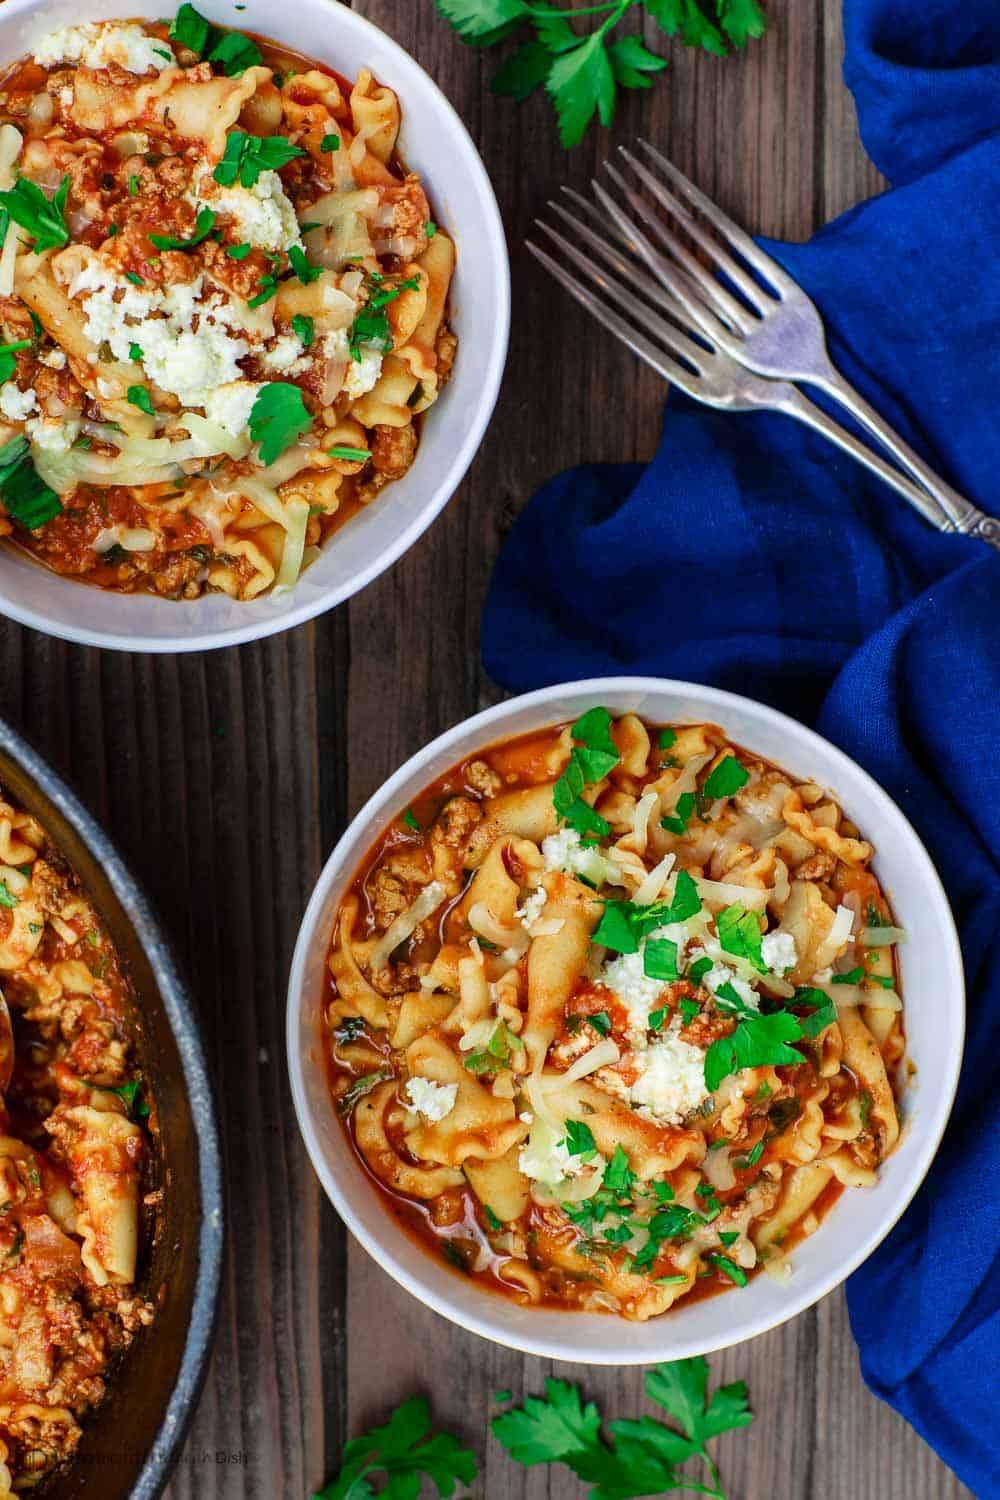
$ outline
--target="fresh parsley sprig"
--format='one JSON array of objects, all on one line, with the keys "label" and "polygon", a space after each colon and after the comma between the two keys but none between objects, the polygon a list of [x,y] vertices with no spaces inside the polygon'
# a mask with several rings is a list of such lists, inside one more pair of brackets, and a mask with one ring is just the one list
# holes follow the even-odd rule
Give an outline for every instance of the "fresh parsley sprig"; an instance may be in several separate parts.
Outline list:
[{"label": "fresh parsley sprig", "polygon": [[263,60],[260,50],[250,38],[237,31],[224,31],[212,24],[189,3],[181,4],[167,35],[200,57],[220,65],[226,76],[232,77],[241,75],[249,67],[261,64]]},{"label": "fresh parsley sprig", "polygon": [[51,199],[34,183],[19,174],[12,189],[0,192],[0,206],[14,221],[34,238],[34,251],[38,253],[57,248],[67,242],[69,234],[65,221],[65,211],[71,178],[66,174]]},{"label": "fresh parsley sprig", "polygon": [[582,798],[585,787],[599,782],[619,763],[620,755],[610,734],[611,716],[607,709],[597,706],[587,711],[572,725],[570,733],[575,742],[566,769],[554,784],[553,799],[559,820],[582,835],[604,837],[610,833],[610,824]]},{"label": "fresh parsley sprig", "polygon": [[269,466],[311,427],[313,419],[306,407],[299,386],[286,382],[270,382],[262,387],[255,400],[249,416],[249,429],[252,442],[260,444],[260,460],[265,467]]},{"label": "fresh parsley sprig", "polygon": [[[580,142],[595,114],[606,127],[613,121],[618,89],[649,89],[653,77],[667,67],[666,59],[649,50],[637,34],[612,38],[617,26],[635,6],[669,37],[678,37],[685,46],[699,47],[721,57],[763,33],[767,22],[757,0],[605,0],[601,3],[559,6],[544,0],[437,0],[438,10],[466,42],[486,48],[516,34],[520,44],[492,77],[492,90],[521,101],[543,86],[555,106],[562,142],[567,148]],[[590,30],[576,29],[580,22]]]},{"label": "fresh parsley sprig", "polygon": [[264,170],[276,171],[295,158],[306,155],[305,151],[281,136],[259,137],[235,130],[227,134],[224,154],[213,172],[213,179],[223,186],[232,186],[238,181],[243,187],[253,188]]},{"label": "fresh parsley sprig", "polygon": [[[602,1417],[594,1402],[583,1403],[579,1387],[560,1380],[547,1379],[545,1398],[531,1397],[491,1422],[493,1433],[515,1461],[527,1466],[561,1461],[591,1487],[588,1500],[631,1500],[636,1497],[661,1495],[666,1490],[686,1490],[726,1500],[718,1469],[707,1450],[707,1443],[724,1432],[748,1425],[752,1420],[744,1381],[721,1386],[708,1396],[708,1363],[701,1356],[656,1366],[645,1378],[646,1396],[672,1418],[673,1426],[644,1414],[640,1419],[609,1422],[610,1441],[601,1436]],[[696,1459],[703,1463],[702,1475],[684,1467]]]},{"label": "fresh parsley sprig", "polygon": [[343,1451],[341,1470],[312,1500],[373,1500],[376,1492],[369,1481],[369,1475],[384,1474],[386,1482],[380,1493],[384,1500],[414,1500],[420,1491],[421,1475],[429,1479],[441,1498],[453,1495],[459,1482],[468,1486],[478,1475],[476,1456],[449,1434],[432,1431],[428,1403],[425,1397],[413,1397],[394,1411],[386,1424],[348,1442]]}]

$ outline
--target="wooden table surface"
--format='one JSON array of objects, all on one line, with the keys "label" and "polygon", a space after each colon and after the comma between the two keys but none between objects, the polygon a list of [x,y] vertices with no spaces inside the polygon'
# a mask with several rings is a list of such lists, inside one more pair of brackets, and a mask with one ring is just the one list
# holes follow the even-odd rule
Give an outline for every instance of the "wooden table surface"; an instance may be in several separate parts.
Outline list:
[{"label": "wooden table surface", "polygon": [[[301,912],[323,861],[346,822],[389,772],[435,734],[501,696],[479,666],[478,619],[492,563],[515,514],[541,480],[579,460],[647,459],[656,445],[664,393],[659,381],[572,309],[520,247],[533,218],[564,179],[584,185],[611,142],[643,129],[751,230],[797,239],[881,186],[858,141],[851,99],[841,80],[840,0],[765,0],[772,26],[764,41],[724,63],[674,47],[669,71],[649,94],[628,98],[615,125],[567,155],[559,146],[545,100],[515,106],[487,91],[490,60],[461,44],[428,0],[356,0],[356,7],[410,50],[460,109],[488,165],[508,229],[515,281],[511,352],[500,403],[480,455],[447,510],[408,555],[359,597],[314,624],[239,650],[158,659],[84,650],[0,621],[5,712],[68,777],[115,838],[159,908],[188,966],[210,1049],[224,1136],[230,1234],[216,1357],[168,1500],[305,1500],[336,1467],[341,1444],[416,1390],[429,1394],[437,1422],[465,1438],[485,1459],[474,1493],[481,1500],[573,1500],[585,1491],[565,1469],[520,1469],[486,1434],[492,1393],[509,1386],[517,1397],[539,1391],[547,1372],[580,1379],[609,1415],[636,1415],[641,1403],[641,1371],[561,1368],[499,1348],[458,1330],[408,1297],[349,1238],[322,1195],[296,1131],[285,1068],[283,1036],[286,974]],[[863,1387],[842,1293],[834,1294],[781,1329],[712,1359],[713,1379],[747,1379],[757,1422],[717,1444],[732,1500],[953,1500],[969,1494],[902,1420]]]}]

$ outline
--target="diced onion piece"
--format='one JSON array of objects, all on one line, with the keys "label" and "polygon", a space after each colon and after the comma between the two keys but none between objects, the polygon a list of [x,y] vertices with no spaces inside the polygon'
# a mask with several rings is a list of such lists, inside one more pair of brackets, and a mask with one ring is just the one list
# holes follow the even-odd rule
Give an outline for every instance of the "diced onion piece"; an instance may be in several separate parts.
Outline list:
[{"label": "diced onion piece", "polygon": [[14,286],[14,274],[18,243],[18,227],[12,218],[8,222],[6,233],[0,253],[0,296],[9,296],[13,294]]},{"label": "diced onion piece", "polygon": [[907,935],[904,929],[888,926],[880,926],[878,927],[865,927],[862,931],[860,938],[861,946],[870,947],[882,947],[906,941]]},{"label": "diced onion piece", "polygon": [[397,916],[371,950],[369,957],[372,972],[382,969],[387,963],[392,952],[409,937],[420,923],[435,911],[445,897],[444,885],[437,881],[431,881],[418,895],[408,908]]},{"label": "diced onion piece", "polygon": [[837,908],[832,925],[826,937],[817,949],[815,957],[815,969],[823,969],[829,966],[851,939],[854,923],[854,913],[847,907],[842,905]]},{"label": "diced onion piece", "polygon": [[714,757],[714,751],[706,754],[692,757],[685,765],[676,779],[661,795],[660,801],[662,814],[666,815],[674,811],[680,796],[685,793],[693,793],[697,785],[697,777],[700,772]]},{"label": "diced onion piece", "polygon": [[676,860],[676,856],[671,853],[664,856],[654,868],[650,871],[634,892],[632,898],[634,905],[650,905],[658,898]]},{"label": "diced onion piece", "polygon": [[736,1179],[728,1148],[723,1146],[707,1152],[702,1163],[702,1169],[707,1179],[717,1191],[727,1191],[735,1185]]},{"label": "diced onion piece", "polygon": [[490,1016],[473,1022],[462,1035],[458,1043],[460,1050],[465,1051],[486,1047],[497,1028],[499,1023],[496,1017]]},{"label": "diced onion piece", "polygon": [[839,1007],[854,1008],[861,1006],[870,1006],[874,1008],[895,1011],[901,1011],[903,1007],[901,998],[895,990],[888,990],[877,987],[873,988],[851,985],[836,985],[826,983],[814,985],[834,1000]]}]

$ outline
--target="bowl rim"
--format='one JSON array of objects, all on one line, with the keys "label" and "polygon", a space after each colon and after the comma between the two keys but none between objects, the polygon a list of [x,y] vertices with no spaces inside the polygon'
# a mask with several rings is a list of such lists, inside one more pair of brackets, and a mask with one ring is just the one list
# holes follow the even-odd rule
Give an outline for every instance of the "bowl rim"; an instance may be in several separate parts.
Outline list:
[{"label": "bowl rim", "polygon": [[219,1307],[225,1235],[222,1159],[217,1115],[199,1023],[171,946],[146,895],[128,869],[115,844],[61,776],[20,732],[0,717],[0,749],[18,764],[53,804],[98,861],[147,958],[177,1046],[196,1137],[201,1214],[198,1235],[198,1269],[187,1332],[175,1383],[153,1442],[129,1494],[131,1500],[156,1500],[169,1480],[199,1401],[214,1343]]},{"label": "bowl rim", "polygon": [[[490,294],[494,297],[494,335],[485,377],[476,396],[475,418],[466,428],[439,485],[369,563],[347,580],[273,617],[183,636],[129,633],[124,624],[119,630],[95,630],[75,624],[72,619],[56,624],[47,614],[6,599],[0,585],[0,612],[19,623],[56,638],[104,649],[155,654],[177,654],[236,646],[282,633],[330,611],[356,595],[400,559],[440,515],[471,467],[493,416],[506,365],[511,325],[511,280],[509,255],[500,210],[489,174],[467,126],[439,85],[405,48],[381,28],[346,5],[325,0],[296,0],[297,5],[321,4],[333,30],[339,24],[362,38],[374,38],[395,57],[400,70],[420,73],[448,125],[442,136],[465,151],[470,174],[478,180],[484,214],[481,228],[497,259],[500,275]],[[0,11],[0,29],[8,16],[14,21],[45,10],[51,0],[6,0]],[[127,0],[116,0],[123,20],[134,17]],[[73,579],[51,574],[68,588],[88,587]],[[183,609],[183,601],[165,601]]]},{"label": "bowl rim", "polygon": [[[466,1330],[525,1353],[570,1362],[609,1365],[632,1365],[709,1353],[734,1346],[777,1327],[811,1307],[839,1285],[876,1250],[908,1208],[934,1160],[952,1112],[964,1050],[965,1030],[965,984],[959,937],[947,895],[928,852],[909,819],[868,771],[814,730],[769,705],[723,689],[678,679],[632,675],[599,677],[555,684],[505,700],[458,723],[418,750],[369,797],[350,822],[323,866],[304,913],[290,967],[286,1019],[286,1046],[293,1103],[305,1146],[325,1193],[353,1236],[387,1273],[420,1302]],[[936,904],[948,942],[947,960],[953,983],[951,1044],[939,1072],[941,1091],[935,1113],[923,1127],[917,1155],[889,1213],[835,1266],[818,1276],[806,1292],[788,1299],[787,1308],[746,1318],[747,1327],[733,1336],[673,1338],[668,1351],[658,1354],[628,1343],[629,1324],[622,1319],[619,1344],[608,1348],[583,1348],[574,1343],[571,1315],[566,1314],[566,1337],[541,1339],[503,1325],[504,1299],[485,1290],[466,1306],[429,1285],[397,1258],[392,1244],[367,1231],[329,1168],[309,1106],[306,1078],[308,1064],[300,1044],[300,1018],[306,967],[326,899],[348,857],[355,867],[365,850],[353,848],[361,826],[380,825],[394,814],[398,793],[418,767],[476,733],[483,747],[502,739],[503,723],[520,711],[578,697],[604,701],[611,695],[639,695],[651,692],[694,695],[724,723],[727,709],[764,713],[779,728],[786,728],[804,748],[821,747],[821,754],[861,783],[910,839],[929,898]],[[357,1182],[366,1182],[359,1167]]]}]

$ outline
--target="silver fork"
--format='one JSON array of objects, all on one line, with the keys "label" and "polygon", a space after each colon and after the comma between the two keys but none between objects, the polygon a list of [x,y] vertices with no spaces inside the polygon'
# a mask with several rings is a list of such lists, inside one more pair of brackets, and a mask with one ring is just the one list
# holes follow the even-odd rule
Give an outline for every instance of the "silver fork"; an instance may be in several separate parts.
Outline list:
[{"label": "silver fork", "polygon": [[[585,243],[615,275],[610,274],[543,219],[535,221],[563,254],[600,292],[592,291],[543,248],[529,241],[526,247],[579,303],[659,374],[698,401],[728,411],[775,410],[797,418],[835,443],[897,490],[934,525],[941,529],[953,529],[948,516],[928,491],[905,476],[834,421],[789,381],[768,379],[751,372],[725,351],[714,337],[691,327],[684,305],[618,246],[635,249],[638,231],[596,183],[594,189],[618,228],[618,244],[606,239],[607,225],[584,198],[565,187],[564,194],[592,220],[602,223],[603,235],[559,203],[549,202],[554,212],[572,228],[576,241]],[[620,283],[627,282],[640,296]]]},{"label": "silver fork", "polygon": [[[783,269],[647,140],[638,145],[657,169],[655,173],[624,146],[619,148],[625,161],[656,203],[670,215],[741,295],[737,297],[697,259],[656,210],[609,164],[608,174],[623,197],[657,242],[657,246],[630,220],[630,242],[664,286],[679,300],[689,320],[727,354],[762,377],[811,383],[839,402],[938,503],[947,520],[941,529],[954,529],[1000,546],[1000,519],[986,515],[942,479],[836,369],[828,353],[822,321],[814,302]],[[690,210],[699,210],[709,228]]]}]

